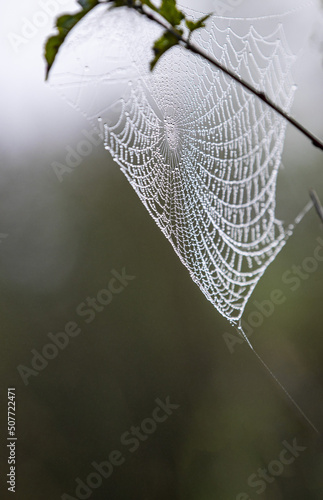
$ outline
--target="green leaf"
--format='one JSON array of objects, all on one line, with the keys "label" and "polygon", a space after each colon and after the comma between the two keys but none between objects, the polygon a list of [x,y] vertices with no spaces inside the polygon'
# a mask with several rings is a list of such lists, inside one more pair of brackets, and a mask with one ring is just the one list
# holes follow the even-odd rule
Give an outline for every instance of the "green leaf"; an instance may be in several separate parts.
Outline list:
[{"label": "green leaf", "polygon": [[[154,44],[153,49],[155,55],[154,59],[150,62],[150,69],[152,70],[162,55],[172,47],[178,44],[179,41],[175,34],[165,31],[161,37],[157,40],[156,40]],[[177,30],[179,35],[183,34],[182,33],[182,30]]]},{"label": "green leaf", "polygon": [[56,21],[56,27],[57,27],[60,34],[65,34],[65,37],[71,30],[79,21],[83,16],[83,12],[82,12],[72,15],[68,15],[68,14],[60,16]]},{"label": "green leaf", "polygon": [[185,22],[186,25],[190,32],[190,36],[192,32],[198,29],[205,27],[205,22],[211,15],[212,14],[208,14],[195,22],[186,19]]},{"label": "green leaf", "polygon": [[176,4],[176,0],[162,0],[162,2],[161,6],[159,10],[160,15],[162,16],[174,27],[178,26],[185,17],[183,13],[179,10],[177,9]]},{"label": "green leaf", "polygon": [[58,34],[51,37],[47,40],[45,47],[45,58],[47,63],[46,74],[46,81],[48,78],[49,72],[54,62],[58,52],[66,37],[75,25],[91,10],[99,3],[99,0],[78,0],[78,4],[82,7],[81,11],[77,13],[72,15],[68,14],[63,15],[57,18],[56,23]]},{"label": "green leaf", "polygon": [[160,8],[158,8],[149,0],[141,0],[141,4],[147,6],[154,11],[158,13],[167,21],[174,27],[179,26],[181,22],[185,17],[181,11],[177,9],[175,0],[162,0]]},{"label": "green leaf", "polygon": [[110,9],[121,7],[128,6],[129,4],[128,0],[114,0],[111,5]]}]

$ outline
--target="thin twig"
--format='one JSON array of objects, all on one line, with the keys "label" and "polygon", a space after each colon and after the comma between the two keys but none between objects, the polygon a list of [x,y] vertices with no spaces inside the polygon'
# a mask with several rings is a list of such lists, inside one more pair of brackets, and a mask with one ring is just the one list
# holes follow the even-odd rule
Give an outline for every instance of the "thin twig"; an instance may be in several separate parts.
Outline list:
[{"label": "thin twig", "polygon": [[312,200],[314,207],[318,215],[322,222],[323,222],[323,208],[320,201],[318,196],[315,190],[311,188],[309,192],[311,200]]},{"label": "thin twig", "polygon": [[245,88],[247,90],[254,94],[297,129],[309,139],[311,140],[312,144],[322,150],[323,150],[323,142],[308,130],[301,124],[271,100],[263,91],[259,91],[232,71],[224,66],[215,59],[198,47],[192,44],[175,30],[156,17],[150,12],[149,12],[142,6],[138,6],[131,4],[130,8],[134,9],[149,19],[162,27],[177,38],[181,45],[190,51],[202,57]]}]

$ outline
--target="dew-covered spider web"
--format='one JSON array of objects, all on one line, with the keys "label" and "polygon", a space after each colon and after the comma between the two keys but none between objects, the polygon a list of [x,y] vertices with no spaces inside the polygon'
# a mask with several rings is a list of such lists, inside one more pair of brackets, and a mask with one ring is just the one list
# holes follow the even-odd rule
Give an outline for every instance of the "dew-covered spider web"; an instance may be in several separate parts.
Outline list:
[{"label": "dew-covered spider web", "polygon": [[[107,12],[106,6],[100,5],[74,30],[61,50],[50,81],[71,104],[97,126],[99,120],[104,137],[104,144],[152,217],[172,246],[194,281],[214,307],[236,327],[253,349],[242,329],[240,321],[249,297],[270,263],[274,260],[297,224],[313,204],[309,203],[291,223],[285,223],[276,216],[276,182],[282,156],[286,127],[284,120],[259,99],[199,57],[180,47],[173,48],[158,63],[153,73],[149,72],[149,62],[152,58],[151,47],[161,32],[153,23],[126,9]],[[300,0],[278,15],[272,14],[249,18],[211,17],[206,28],[194,34],[191,41],[260,90],[287,112],[291,109],[295,89],[292,76],[292,67],[296,57],[286,34],[286,21],[309,3]],[[311,426],[317,430],[255,351],[258,358]],[[192,17],[199,17],[201,13],[186,9]]]},{"label": "dew-covered spider web", "polygon": [[[292,230],[292,225],[286,225],[276,217],[276,180],[283,150],[286,122],[259,99],[199,57],[180,47],[173,48],[158,64],[153,74],[148,69],[153,41],[160,35],[160,29],[137,14],[124,9],[106,13],[105,6],[100,6],[69,39],[59,59],[64,59],[64,51],[71,54],[68,71],[57,63],[51,83],[58,87],[71,103],[92,119],[99,117],[104,127],[105,146],[120,167],[142,202],[208,300],[231,322],[238,324],[246,304],[258,281],[281,249]],[[286,111],[290,110],[295,89],[290,71],[296,57],[289,48],[282,24],[277,16],[231,20],[213,16],[205,28],[194,35],[193,42],[267,95]]]}]

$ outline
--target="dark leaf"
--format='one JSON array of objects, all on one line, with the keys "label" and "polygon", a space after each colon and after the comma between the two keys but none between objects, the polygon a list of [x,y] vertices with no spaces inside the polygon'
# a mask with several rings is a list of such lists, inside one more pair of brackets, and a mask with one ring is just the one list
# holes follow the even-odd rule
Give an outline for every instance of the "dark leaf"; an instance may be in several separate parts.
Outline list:
[{"label": "dark leaf", "polygon": [[162,16],[174,27],[178,26],[185,17],[183,13],[179,10],[177,9],[175,0],[162,0],[162,2],[161,6],[159,10],[160,15]]},{"label": "dark leaf", "polygon": [[83,12],[82,12],[72,15],[68,15],[68,14],[60,16],[56,21],[56,27],[57,27],[60,34],[65,34],[65,37],[71,29],[75,26],[84,15]]},{"label": "dark leaf", "polygon": [[[167,31],[165,31],[161,37],[157,40],[156,40],[154,44],[153,49],[155,56],[153,60],[151,61],[150,65],[150,69],[152,70],[158,61],[161,56],[168,50],[172,47],[178,44],[178,39],[174,34]],[[178,30],[178,34],[182,35],[182,30]]]},{"label": "dark leaf", "polygon": [[68,34],[72,29],[85,15],[99,3],[99,0],[77,0],[82,9],[80,12],[71,15],[67,14],[60,16],[56,21],[56,26],[58,30],[58,34],[51,37],[47,40],[45,47],[45,58],[47,63],[46,74],[46,81],[50,70],[54,62],[59,49],[63,43],[65,39]]},{"label": "dark leaf", "polygon": [[57,53],[65,38],[65,35],[60,34],[50,37],[47,41],[45,47],[45,57],[47,62],[46,79],[48,78],[48,75],[51,67],[55,59]]},{"label": "dark leaf", "polygon": [[111,2],[111,6],[110,9],[116,8],[119,7],[123,7],[129,5],[128,0],[113,0],[115,1]]}]

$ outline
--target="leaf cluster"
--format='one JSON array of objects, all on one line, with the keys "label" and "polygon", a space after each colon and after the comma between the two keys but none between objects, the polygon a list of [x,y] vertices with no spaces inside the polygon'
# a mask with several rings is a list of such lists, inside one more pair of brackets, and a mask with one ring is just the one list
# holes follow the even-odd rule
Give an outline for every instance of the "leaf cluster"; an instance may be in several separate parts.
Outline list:
[{"label": "leaf cluster", "polygon": [[[56,22],[56,26],[58,33],[47,40],[45,47],[45,58],[47,63],[46,74],[47,79],[58,52],[64,42],[66,37],[78,22],[87,14],[100,3],[104,3],[109,4],[110,8],[127,7],[135,9],[136,11],[163,26],[164,31],[159,39],[155,41],[153,47],[154,57],[150,64],[151,71],[162,55],[172,47],[182,42],[188,43],[192,33],[196,30],[205,26],[205,21],[209,18],[209,14],[196,21],[188,20],[184,13],[177,8],[176,0],[162,0],[159,8],[150,0],[76,0],[81,7],[81,11],[74,14],[65,14],[57,18]],[[189,35],[187,40],[183,40],[184,26],[188,29]],[[154,17],[154,14],[158,14],[158,18]]]}]

